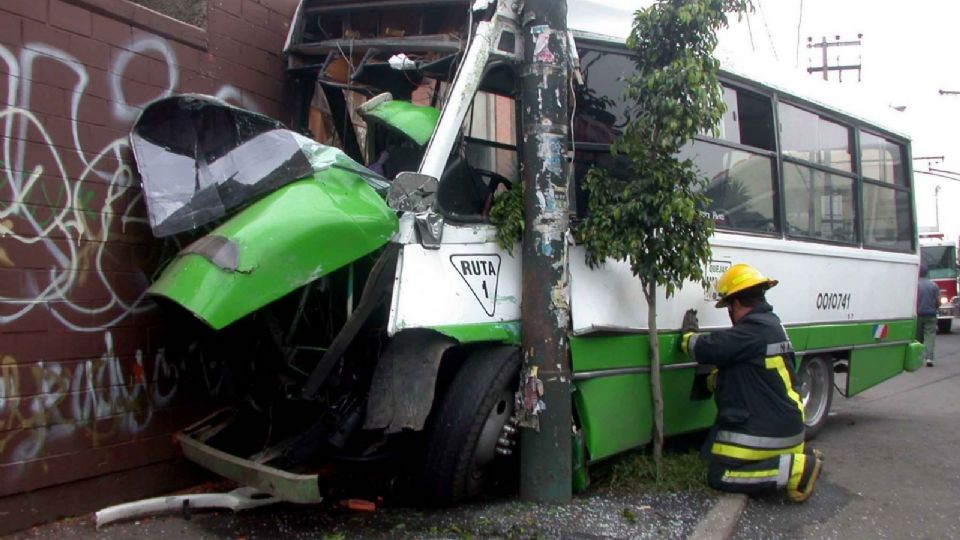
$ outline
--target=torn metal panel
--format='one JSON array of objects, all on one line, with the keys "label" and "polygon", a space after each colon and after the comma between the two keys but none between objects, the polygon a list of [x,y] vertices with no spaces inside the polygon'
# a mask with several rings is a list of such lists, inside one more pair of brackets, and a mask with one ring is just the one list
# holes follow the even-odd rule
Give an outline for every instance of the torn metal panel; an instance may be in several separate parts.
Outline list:
[{"label": "torn metal panel", "polygon": [[377,366],[371,385],[364,429],[385,429],[387,433],[396,433],[405,429],[422,430],[433,403],[438,369],[444,353],[457,344],[455,340],[432,330],[424,329],[411,329],[400,332],[393,337]]},{"label": "torn metal panel", "polygon": [[388,186],[382,178],[351,160],[340,149],[324,146],[284,128],[282,124],[267,117],[234,107],[213,97],[197,95],[178,95],[155,101],[145,108],[134,125],[130,138],[138,170],[141,176],[152,230],[156,236],[164,236],[200,227],[228,214],[230,210],[246,204],[291,182],[333,167],[348,169],[362,177],[377,189],[384,190]]},{"label": "torn metal panel", "polygon": [[187,512],[193,509],[224,509],[236,512],[255,508],[280,502],[278,498],[251,487],[241,487],[226,493],[205,493],[159,497],[130,502],[105,508],[95,513],[95,525],[97,529],[114,522],[170,513]]},{"label": "torn metal panel", "polygon": [[218,235],[210,235],[197,240],[185,248],[180,253],[181,255],[192,254],[200,255],[214,264],[224,271],[233,272],[238,271],[238,249],[236,244],[229,239]]}]

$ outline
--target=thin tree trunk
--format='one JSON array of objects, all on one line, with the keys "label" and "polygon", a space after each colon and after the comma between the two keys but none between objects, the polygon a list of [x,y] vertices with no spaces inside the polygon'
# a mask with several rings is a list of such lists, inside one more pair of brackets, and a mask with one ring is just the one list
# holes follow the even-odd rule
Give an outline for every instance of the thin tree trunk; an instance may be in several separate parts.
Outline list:
[{"label": "thin tree trunk", "polygon": [[664,434],[663,425],[663,398],[662,394],[660,360],[658,333],[656,321],[656,285],[652,283],[643,287],[648,306],[649,345],[651,358],[651,390],[654,413],[653,424],[654,458],[657,470],[658,483],[661,475],[661,470]]}]

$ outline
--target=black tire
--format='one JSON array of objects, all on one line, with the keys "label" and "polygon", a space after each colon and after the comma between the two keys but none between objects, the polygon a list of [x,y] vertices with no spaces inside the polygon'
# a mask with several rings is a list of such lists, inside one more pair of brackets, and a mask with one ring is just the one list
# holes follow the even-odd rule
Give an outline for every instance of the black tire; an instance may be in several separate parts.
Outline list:
[{"label": "black tire", "polygon": [[419,482],[424,502],[431,505],[449,505],[478,496],[494,483],[500,475],[505,483],[515,482],[518,463],[517,456],[518,446],[514,445],[510,457],[496,454],[497,441],[505,423],[510,421],[514,407],[514,394],[517,388],[520,365],[519,351],[515,348],[499,346],[476,352],[465,360],[442,397],[428,429],[424,460]]},{"label": "black tire", "polygon": [[827,420],[832,403],[834,383],[833,363],[829,357],[821,356],[815,356],[803,359],[798,372],[799,393],[805,412],[806,439],[809,440],[815,437]]},{"label": "black tire", "polygon": [[937,332],[941,334],[948,334],[951,332],[953,319],[938,319],[937,324]]}]

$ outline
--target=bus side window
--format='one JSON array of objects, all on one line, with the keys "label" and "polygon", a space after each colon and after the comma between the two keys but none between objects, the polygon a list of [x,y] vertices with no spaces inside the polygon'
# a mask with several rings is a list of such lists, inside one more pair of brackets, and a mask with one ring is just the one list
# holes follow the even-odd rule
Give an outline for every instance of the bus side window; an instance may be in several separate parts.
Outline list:
[{"label": "bus side window", "polygon": [[706,133],[687,144],[679,153],[678,158],[692,160],[699,173],[707,179],[705,194],[710,201],[706,209],[711,215],[718,229],[767,234],[779,232],[776,201],[776,163],[772,108],[772,103],[769,97],[745,90],[723,85],[723,95],[727,109],[715,133]]},{"label": "bus side window", "polygon": [[784,201],[788,236],[835,242],[854,243],[858,241],[857,229],[856,172],[854,160],[853,130],[848,126],[786,102],[780,102],[778,106],[783,164]]}]

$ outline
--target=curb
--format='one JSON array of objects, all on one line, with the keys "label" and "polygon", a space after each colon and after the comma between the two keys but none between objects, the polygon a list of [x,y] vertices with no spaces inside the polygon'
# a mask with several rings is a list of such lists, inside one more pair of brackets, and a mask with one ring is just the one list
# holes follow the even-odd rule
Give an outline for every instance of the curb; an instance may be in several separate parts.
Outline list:
[{"label": "curb", "polygon": [[735,527],[747,504],[747,496],[742,494],[723,494],[698,524],[687,540],[725,540],[733,534]]}]

